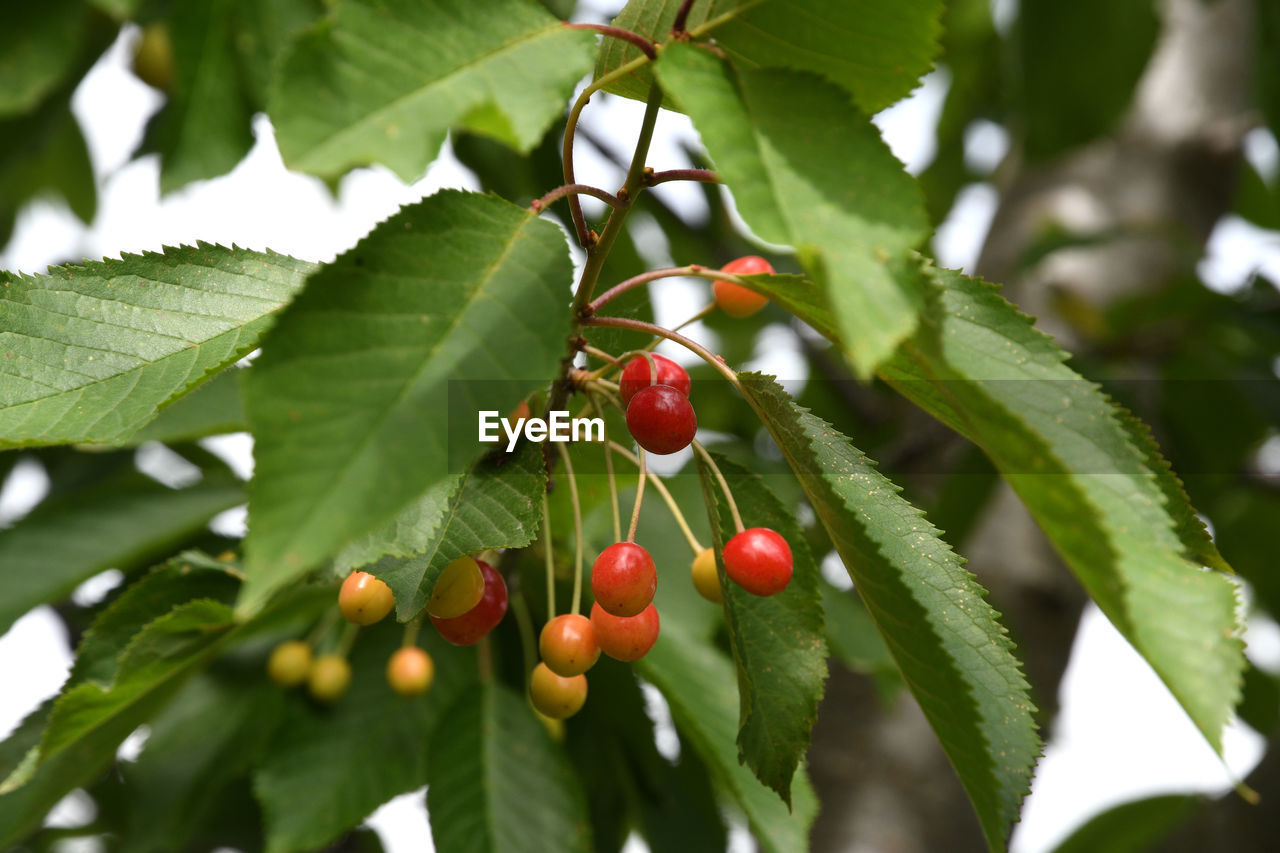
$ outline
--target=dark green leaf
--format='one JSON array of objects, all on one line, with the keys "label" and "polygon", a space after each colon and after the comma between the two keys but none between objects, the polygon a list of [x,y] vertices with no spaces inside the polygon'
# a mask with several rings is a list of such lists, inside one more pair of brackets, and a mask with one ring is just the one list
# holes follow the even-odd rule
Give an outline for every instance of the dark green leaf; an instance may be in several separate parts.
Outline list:
[{"label": "dark green leaf", "polygon": [[80,0],[53,0],[40,3],[16,3],[6,7],[4,23],[7,37],[0,53],[0,117],[14,116],[30,111],[59,85],[75,66],[87,25],[87,16]]},{"label": "dark green leaf", "polygon": [[443,853],[490,851],[497,853],[591,850],[590,830],[579,780],[525,699],[487,680],[466,691],[447,708],[431,741],[432,765],[427,797],[435,847]]},{"label": "dark green leaf", "polygon": [[724,498],[701,457],[697,457],[705,501],[711,518],[712,546],[716,552],[730,644],[737,666],[740,712],[738,741],[741,759],[791,806],[790,783],[808,747],[827,673],[823,614],[818,588],[818,572],[796,520],[758,476],[717,454],[716,461],[734,495],[745,526],[770,528],[783,536],[790,545],[794,563],[793,577],[785,590],[769,597],[754,596],[727,579],[720,556],[725,542],[736,532]]},{"label": "dark green leaf", "polygon": [[820,285],[845,341],[852,364],[861,376],[869,376],[915,328],[922,294],[918,283],[895,272],[907,263],[907,252],[923,239],[929,230],[919,190],[897,162],[869,120],[858,112],[843,90],[813,75],[787,71],[735,71],[708,53],[680,43],[665,51],[657,71],[665,89],[692,117],[722,178],[733,192],[740,213],[757,235],[769,242],[795,246],[809,275]]},{"label": "dark green leaf", "polygon": [[562,112],[575,84],[590,66],[592,35],[567,29],[533,0],[419,0],[340,0],[330,18],[306,33],[286,55],[270,109],[286,164],[333,180],[354,166],[382,163],[408,182],[422,175],[452,125],[491,135],[521,151],[529,151]]},{"label": "dark green leaf", "polygon": [[569,329],[568,295],[573,270],[561,230],[497,198],[447,191],[406,208],[312,278],[304,295],[284,317],[246,380],[246,404],[255,435],[256,478],[251,492],[246,609],[260,605],[270,594],[352,541],[377,529],[429,489],[443,496],[489,445],[476,444],[476,416],[481,409],[505,413],[556,373]]},{"label": "dark green leaf", "polygon": [[741,385],[795,472],[903,674],[970,796],[992,851],[1004,847],[1030,782],[1032,768],[1039,751],[1028,688],[1008,637],[977,582],[920,512],[900,497],[898,488],[878,473],[866,457],[826,423],[798,408],[772,379],[756,374],[740,374]]},{"label": "dark green leaf", "polygon": [[877,629],[876,624],[855,593],[843,591],[822,580],[820,585],[828,640],[833,655],[854,671],[883,678],[897,675],[897,668],[890,651]]},{"label": "dark green leaf", "polygon": [[1150,849],[1172,833],[1175,827],[1187,820],[1201,806],[1202,798],[1192,795],[1172,794],[1128,802],[1105,811],[1089,820],[1056,848],[1054,853],[1126,853]]},{"label": "dark green leaf", "polygon": [[279,308],[296,293],[312,266],[289,257],[204,245],[56,268],[41,276],[0,275],[0,447],[71,442],[110,442],[124,439],[154,417],[160,408],[251,351]]}]

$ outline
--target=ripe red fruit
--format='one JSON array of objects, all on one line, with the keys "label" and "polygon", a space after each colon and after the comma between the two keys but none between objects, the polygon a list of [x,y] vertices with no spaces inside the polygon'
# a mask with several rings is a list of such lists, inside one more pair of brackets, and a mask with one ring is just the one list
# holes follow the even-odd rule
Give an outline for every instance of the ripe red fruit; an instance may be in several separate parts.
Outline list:
[{"label": "ripe red fruit", "polygon": [[596,603],[592,607],[591,620],[600,649],[609,656],[620,661],[635,661],[642,657],[652,648],[659,634],[659,615],[652,603],[636,616],[628,617],[613,616],[605,611]]},{"label": "ripe red fruit", "polygon": [[637,443],[647,451],[660,455],[675,453],[689,446],[695,436],[697,428],[696,414],[686,395],[677,389],[666,385],[655,385],[641,390],[633,396],[626,409],[626,420],[629,431]]},{"label": "ripe red fruit", "polygon": [[394,606],[394,595],[389,587],[381,580],[366,572],[354,570],[345,580],[340,590],[338,600],[339,608],[345,618],[352,623],[364,626],[374,624],[388,615]]},{"label": "ripe red fruit", "polygon": [[543,714],[554,719],[564,719],[577,713],[586,701],[588,686],[586,676],[581,674],[570,677],[556,675],[545,663],[539,663],[532,672],[530,678],[530,697],[535,708]]},{"label": "ripe red fruit", "polygon": [[[728,281],[715,280],[713,284],[713,294],[717,306],[728,315],[737,318],[743,318],[755,314],[767,304],[768,298],[746,288]],[[773,274],[775,270],[767,260],[758,256],[746,256],[732,261],[721,268],[722,272],[738,275]]]},{"label": "ripe red fruit", "polygon": [[434,679],[434,662],[427,652],[415,646],[407,646],[399,649],[389,658],[386,673],[387,680],[393,691],[402,696],[409,697],[423,694],[428,691]]},{"label": "ripe red fruit", "polygon": [[657,580],[656,567],[652,558],[645,548],[630,542],[620,542],[607,547],[595,560],[591,574],[591,585],[593,594],[598,604],[607,612],[616,616],[634,616],[646,608],[651,602],[656,591]]},{"label": "ripe red fruit", "polygon": [[452,644],[460,646],[472,645],[490,632],[501,621],[507,609],[508,599],[506,584],[501,575],[485,561],[477,560],[485,582],[484,592],[479,602],[471,609],[459,616],[451,618],[431,617],[432,623],[443,638]]},{"label": "ripe red fruit", "polygon": [[539,646],[541,657],[548,667],[559,676],[569,677],[582,674],[591,668],[599,658],[600,652],[592,623],[587,617],[577,614],[562,614],[547,622],[540,635]]},{"label": "ripe red fruit", "polygon": [[678,364],[672,360],[661,355],[652,355],[656,369],[656,381],[650,381],[653,375],[648,359],[642,356],[637,356],[626,365],[619,381],[620,396],[624,406],[628,404],[633,396],[640,391],[653,385],[667,385],[675,388],[687,397],[691,391],[691,381],[687,372]]},{"label": "ripe red fruit", "polygon": [[785,539],[770,528],[749,528],[735,535],[726,544],[723,551],[723,560],[727,576],[748,592],[760,596],[770,596],[783,590],[792,578],[793,566],[792,553]]}]

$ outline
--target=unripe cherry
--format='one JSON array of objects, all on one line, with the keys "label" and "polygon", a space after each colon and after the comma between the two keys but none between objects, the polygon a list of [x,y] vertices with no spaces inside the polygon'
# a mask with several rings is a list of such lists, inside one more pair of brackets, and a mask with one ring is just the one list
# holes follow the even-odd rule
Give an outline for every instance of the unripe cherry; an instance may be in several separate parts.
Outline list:
[{"label": "unripe cherry", "polygon": [[433,660],[425,650],[415,646],[407,646],[399,649],[389,658],[386,673],[387,680],[393,691],[402,696],[411,697],[426,693],[433,684],[435,669]]},{"label": "unripe cherry", "polygon": [[657,609],[651,604],[635,617],[616,617],[601,609],[597,604],[593,605],[591,619],[599,646],[606,655],[621,661],[635,661],[647,654],[654,644],[659,634],[660,622]]},{"label": "unripe cherry", "polygon": [[586,700],[588,687],[586,676],[581,674],[570,677],[556,675],[545,663],[539,663],[532,672],[530,678],[530,697],[536,710],[549,717],[560,720],[574,715],[581,709]]},{"label": "unripe cherry", "polygon": [[484,594],[485,584],[483,575],[476,560],[469,556],[463,556],[448,563],[442,571],[433,588],[431,597],[425,606],[429,615],[441,618],[452,618],[464,614],[476,605]]},{"label": "unripe cherry", "polygon": [[[729,316],[737,318],[744,318],[759,312],[769,301],[766,297],[733,282],[714,280],[713,285],[713,293],[716,305]],[[722,272],[738,275],[773,274],[775,270],[766,259],[758,256],[745,256],[732,261],[721,268]]]},{"label": "unripe cherry", "polygon": [[329,654],[316,657],[311,667],[308,679],[308,691],[313,698],[322,703],[331,704],[345,694],[351,681],[351,669],[347,660],[342,656]]},{"label": "unripe cherry", "polygon": [[554,673],[567,677],[582,674],[591,668],[599,658],[600,652],[592,623],[588,618],[579,614],[563,614],[553,618],[545,624],[540,634],[539,648],[542,659]]},{"label": "unripe cherry", "polygon": [[720,604],[723,600],[723,593],[718,575],[714,551],[708,548],[700,552],[694,559],[691,566],[691,578],[696,589],[701,596],[712,603]]},{"label": "unripe cherry", "polygon": [[788,584],[793,574],[793,559],[789,545],[781,535],[769,528],[749,528],[737,534],[726,543],[723,552],[723,560],[727,576],[748,592],[760,596],[768,596],[781,592]]},{"label": "unripe cherry", "polygon": [[301,684],[307,680],[312,664],[313,657],[311,647],[303,641],[293,640],[280,643],[272,652],[267,662],[267,672],[272,681],[284,687],[293,687]]},{"label": "unripe cherry", "polygon": [[665,356],[655,354],[651,356],[656,368],[656,380],[653,375],[648,359],[642,356],[634,357],[625,367],[619,380],[619,391],[624,408],[636,393],[652,385],[667,385],[675,388],[687,397],[691,391],[691,380],[684,368]]},{"label": "unripe cherry", "polygon": [[689,446],[696,434],[697,428],[696,414],[686,395],[677,389],[666,385],[654,385],[640,390],[633,396],[626,409],[626,423],[633,438],[645,450],[658,455],[665,455],[677,452]]},{"label": "unripe cherry", "polygon": [[504,579],[494,568],[485,561],[477,560],[485,582],[484,592],[480,600],[472,609],[457,617],[444,619],[432,616],[431,621],[441,636],[453,645],[466,646],[477,642],[497,626],[505,614],[508,604],[507,588]]},{"label": "unripe cherry", "polygon": [[394,606],[394,595],[389,587],[383,581],[364,571],[353,571],[344,581],[340,590],[338,600],[339,609],[348,621],[358,625],[367,626],[375,623],[386,617]]},{"label": "unripe cherry", "polygon": [[656,565],[646,549],[632,542],[620,542],[607,547],[595,560],[591,574],[591,588],[597,603],[608,613],[618,616],[634,616],[650,604],[656,591],[657,582]]}]

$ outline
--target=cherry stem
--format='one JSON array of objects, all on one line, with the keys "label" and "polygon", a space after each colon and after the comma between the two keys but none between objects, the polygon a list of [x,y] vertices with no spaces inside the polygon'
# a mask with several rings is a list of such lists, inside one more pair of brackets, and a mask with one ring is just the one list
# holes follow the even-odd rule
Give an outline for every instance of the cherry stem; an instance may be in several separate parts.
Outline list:
[{"label": "cherry stem", "polygon": [[402,640],[402,647],[408,647],[415,646],[423,623],[426,617],[425,609],[406,624]]},{"label": "cherry stem", "polygon": [[533,629],[532,617],[522,588],[510,597],[511,608],[515,616],[520,636],[527,693],[529,676],[536,664],[537,644]]},{"label": "cherry stem", "polygon": [[560,186],[530,203],[530,209],[539,213],[552,203],[566,196],[584,194],[600,199],[615,208],[623,204],[616,196],[600,188],[585,184],[575,183]]},{"label": "cherry stem", "polygon": [[336,606],[328,609],[309,633],[305,640],[306,644],[314,649],[316,648],[322,639],[331,632],[339,616],[339,610]]},{"label": "cherry stem", "polygon": [[647,464],[645,451],[638,447],[636,456],[640,475],[637,484],[637,492],[630,522],[626,541],[634,543],[635,536],[638,524],[647,472]]},{"label": "cherry stem", "polygon": [[705,447],[699,442],[695,440],[692,444],[696,452],[700,454],[705,462],[711,470],[726,498],[737,534],[743,532],[745,528],[736,503],[725,477]]},{"label": "cherry stem", "polygon": [[477,669],[479,677],[482,682],[492,681],[493,675],[493,654],[491,637],[486,635],[478,642]]},{"label": "cherry stem", "polygon": [[543,534],[544,546],[547,601],[546,605],[548,621],[556,615],[554,573],[554,557],[552,543],[552,536],[549,500],[545,491],[543,497]]},{"label": "cherry stem", "polygon": [[671,32],[674,34],[683,34],[686,30],[687,19],[694,1],[695,0],[685,0],[678,10],[674,20]]},{"label": "cherry stem", "polygon": [[555,443],[564,464],[569,485],[575,532],[575,568],[571,612],[576,615],[580,610],[581,594],[583,573],[584,541],[581,506],[576,478],[572,465],[571,459],[565,444]]},{"label": "cherry stem", "polygon": [[622,366],[621,360],[604,351],[589,345],[584,345],[582,351],[588,355],[615,367]]},{"label": "cherry stem", "polygon": [[340,639],[336,654],[343,658],[347,658],[359,632],[359,626],[353,623],[348,623],[345,627]]},{"label": "cherry stem", "polygon": [[603,327],[623,328],[658,336],[679,343],[698,355],[719,372],[738,390],[742,391],[736,373],[717,357],[703,346],[681,334],[652,323],[619,317],[590,317],[583,320],[583,325]]},{"label": "cherry stem", "polygon": [[650,187],[667,182],[676,181],[692,181],[708,183],[720,183],[721,179],[718,174],[713,171],[704,169],[675,169],[647,173],[645,177],[645,184]]},{"label": "cherry stem", "polygon": [[656,51],[653,43],[638,33],[614,26],[591,23],[575,23],[563,22],[567,28],[579,30],[588,30],[625,41],[640,49],[650,61],[656,59]]},{"label": "cherry stem", "polygon": [[[613,541],[620,541],[621,535],[620,506],[615,473],[613,465],[612,452],[615,443],[609,440],[606,425],[604,436],[605,441],[604,454],[607,479],[611,502],[613,529]],[[593,394],[589,396],[591,405],[603,424],[605,421],[604,412],[597,395]]]},{"label": "cherry stem", "polygon": [[623,281],[603,293],[583,308],[584,316],[593,316],[606,304],[622,294],[634,288],[662,278],[681,276],[702,278],[727,281],[744,286],[743,280],[738,276],[696,264],[684,266],[648,271]]},{"label": "cherry stem", "polygon": [[[706,317],[718,309],[716,303],[712,302],[696,313],[679,324],[673,327],[673,331],[678,331]],[[656,346],[656,340],[653,345]]]},{"label": "cherry stem", "polygon": [[[687,541],[696,556],[701,553],[704,549],[692,532],[686,518],[680,509],[674,498],[659,477],[651,471],[646,471],[647,479],[659,493],[670,510]],[[609,443],[611,447],[634,464],[639,465],[639,461],[636,456],[623,446],[611,441]]]}]

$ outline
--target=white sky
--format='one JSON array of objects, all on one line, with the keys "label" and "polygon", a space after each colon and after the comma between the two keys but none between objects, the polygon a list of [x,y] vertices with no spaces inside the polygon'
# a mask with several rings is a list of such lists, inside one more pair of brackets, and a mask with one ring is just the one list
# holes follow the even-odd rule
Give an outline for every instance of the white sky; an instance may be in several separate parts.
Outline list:
[{"label": "white sky", "polygon": [[[21,212],[13,241],[0,255],[0,269],[40,272],[50,263],[203,240],[278,251],[313,260],[330,260],[403,204],[446,186],[476,189],[475,180],[447,153],[421,181],[407,187],[385,170],[362,170],[343,179],[336,202],[317,180],[285,171],[265,117],[255,121],[256,146],[231,175],[184,189],[163,200],[158,198],[158,165],[154,157],[127,160],[160,97],[126,71],[127,47],[118,43],[85,80],[73,105],[86,132],[100,188],[100,212],[90,228],[79,223],[61,203],[37,202]],[[1092,606],[1085,616],[1063,686],[1064,704],[1012,846],[1017,853],[1047,851],[1080,821],[1107,804],[1160,792],[1183,791],[1226,792],[1233,780],[1156,677]],[[40,608],[19,621],[0,641],[0,667],[7,689],[0,693],[0,735],[12,729],[29,710],[60,687],[70,661],[60,623],[48,608]],[[934,156],[929,135],[948,85],[945,70],[933,73],[912,98],[876,118],[895,153],[916,173]],[[1278,235],[1227,221],[1216,234],[1206,264],[1221,289],[1231,289],[1253,268],[1280,272]],[[989,184],[967,187],[934,243],[936,255],[947,266],[966,267],[975,259],[997,198]],[[392,853],[424,850],[425,812],[420,793],[397,798],[370,819]],[[597,97],[584,119],[604,139],[618,139],[619,151],[639,121],[640,105],[619,99]],[[780,325],[758,351],[754,366],[798,377],[804,369],[792,335]],[[42,490],[39,473],[24,467],[11,477],[0,496],[0,526],[18,517]],[[686,119],[664,113],[650,159],[664,168],[680,167],[679,142],[697,139]],[[683,281],[658,288],[660,321],[682,319],[702,304],[704,290]],[[977,168],[989,171],[1008,142],[1000,127],[986,123],[970,130],[966,155]],[[1237,726],[1227,733],[1227,762],[1239,777],[1261,757],[1261,737]],[[1251,632],[1262,663],[1280,669],[1280,631],[1270,621]],[[579,179],[614,186],[621,176],[608,164],[585,155],[578,163]],[[215,442],[245,472],[251,464],[247,435]],[[1275,175],[1275,141],[1270,137],[1252,142],[1251,159]],[[672,203],[702,215],[699,193],[674,185],[664,187]],[[734,849],[752,848],[740,827],[734,834]],[[655,239],[650,260],[660,262],[666,247]],[[709,333],[695,325],[692,334],[705,340]],[[76,801],[63,810],[77,820]],[[232,528],[241,523],[242,513],[230,516]]]}]

